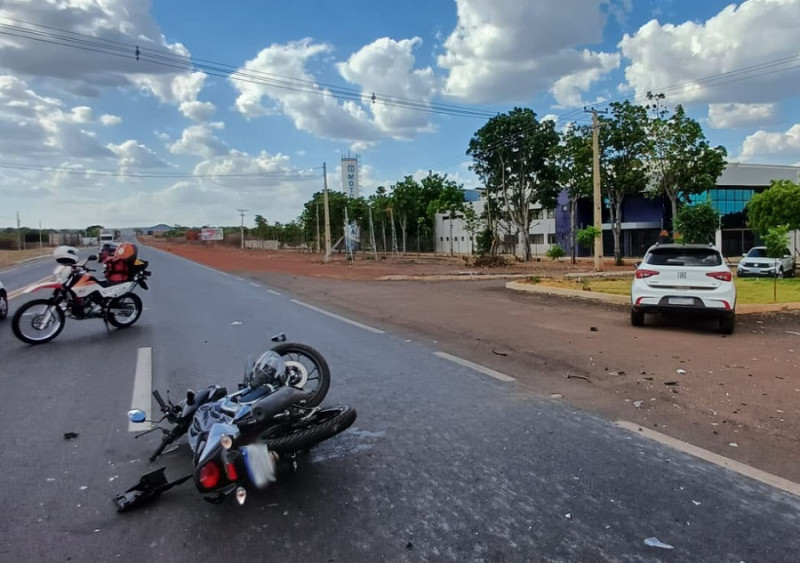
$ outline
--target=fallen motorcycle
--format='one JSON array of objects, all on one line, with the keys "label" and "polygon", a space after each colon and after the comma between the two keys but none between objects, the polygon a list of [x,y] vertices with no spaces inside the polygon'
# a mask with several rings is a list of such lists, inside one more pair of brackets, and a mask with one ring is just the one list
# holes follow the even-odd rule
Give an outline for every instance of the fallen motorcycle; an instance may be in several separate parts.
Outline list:
[{"label": "fallen motorcycle", "polygon": [[[211,503],[220,503],[233,493],[239,504],[244,504],[248,488],[262,488],[274,480],[276,463],[280,460],[292,461],[301,453],[347,429],[356,419],[356,410],[348,406],[319,407],[330,386],[330,369],[324,357],[312,347],[302,344],[285,342],[285,335],[279,334],[271,339],[280,343],[260,356],[257,361],[246,369],[244,379],[236,392],[229,394],[224,386],[212,385],[196,393],[189,390],[183,400],[175,405],[169,398],[165,401],[157,390],[152,393],[163,414],[154,427],[139,434],[137,438],[155,431],[162,431],[162,441],[150,458],[151,463],[182,436],[187,435],[193,458],[193,472],[171,483],[166,479],[164,467],[144,475],[138,484],[113,498],[119,512],[127,511],[152,500],[165,491],[192,478],[196,487]],[[133,423],[147,422],[145,412],[135,408],[127,414]],[[165,420],[173,426],[168,428],[158,425]]]},{"label": "fallen motorcycle", "polygon": [[37,284],[24,290],[24,294],[49,289],[53,290],[50,298],[30,300],[19,307],[12,320],[12,331],[17,338],[28,344],[41,344],[53,340],[63,330],[67,316],[77,320],[100,318],[107,324],[119,328],[131,327],[139,318],[143,309],[141,298],[132,291],[138,286],[148,290],[147,278],[152,274],[147,268],[149,262],[137,259],[136,245],[129,243],[122,243],[117,247],[115,256],[105,262],[106,280],[100,280],[91,275],[95,270],[87,266],[88,262],[97,260],[97,256],[91,255],[84,260],[78,261],[77,251],[74,247],[62,246],[55,249],[54,256],[59,265],[54,272],[54,281]]}]

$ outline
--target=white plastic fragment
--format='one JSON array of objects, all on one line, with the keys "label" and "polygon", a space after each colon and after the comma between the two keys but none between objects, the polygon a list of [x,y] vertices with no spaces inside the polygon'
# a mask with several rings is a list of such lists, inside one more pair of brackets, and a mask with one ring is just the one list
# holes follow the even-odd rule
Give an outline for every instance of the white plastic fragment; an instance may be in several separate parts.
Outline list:
[{"label": "white plastic fragment", "polygon": [[738,447],[738,443],[734,442],[730,442],[728,445],[731,447]]},{"label": "white plastic fragment", "polygon": [[687,373],[686,369],[680,368],[676,370],[676,373],[683,375]]},{"label": "white plastic fragment", "polygon": [[655,547],[665,549],[674,549],[674,546],[660,541],[660,540],[654,537],[649,537],[644,540],[645,545],[651,547]]},{"label": "white plastic fragment", "polygon": [[634,401],[633,404],[636,408],[641,408],[643,402],[641,401]]}]

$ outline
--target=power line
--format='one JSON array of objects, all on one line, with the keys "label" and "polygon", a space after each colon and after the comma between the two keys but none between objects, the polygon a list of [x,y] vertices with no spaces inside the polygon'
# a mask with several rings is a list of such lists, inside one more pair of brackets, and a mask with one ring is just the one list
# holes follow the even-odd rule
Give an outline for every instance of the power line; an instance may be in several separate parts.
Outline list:
[{"label": "power line", "polygon": [[95,37],[49,26],[45,26],[11,18],[3,18],[7,20],[25,24],[31,27],[25,27],[0,23],[0,34],[71,48],[130,59],[135,56],[136,60],[179,70],[187,71],[200,70],[210,75],[258,85],[318,95],[329,95],[339,100],[356,101],[366,104],[379,104],[390,107],[437,114],[484,119],[496,116],[496,112],[437,102],[410,99],[376,92],[366,93],[360,90],[249,69],[242,69],[235,66],[194,57],[182,57],[165,50],[144,48],[139,46]]},{"label": "power line", "polygon": [[[211,174],[177,173],[144,173],[122,172],[110,170],[79,170],[74,168],[58,167],[43,167],[20,165],[0,164],[0,169],[6,169],[28,171],[61,173],[70,175],[139,178],[188,178],[216,178],[239,177],[300,180],[308,181],[312,180],[317,181],[316,176],[309,176],[298,173],[269,172],[257,173]],[[315,170],[320,167],[312,167],[311,170]]]}]

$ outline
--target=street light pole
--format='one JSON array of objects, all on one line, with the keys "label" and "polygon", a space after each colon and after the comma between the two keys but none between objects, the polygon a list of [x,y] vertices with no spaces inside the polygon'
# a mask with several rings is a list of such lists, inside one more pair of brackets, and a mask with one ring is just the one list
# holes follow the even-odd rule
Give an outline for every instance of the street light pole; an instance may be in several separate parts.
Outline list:
[{"label": "street light pole", "polygon": [[241,216],[240,237],[241,245],[240,243],[240,248],[244,250],[244,218],[245,212],[248,210],[244,209],[237,209]]}]

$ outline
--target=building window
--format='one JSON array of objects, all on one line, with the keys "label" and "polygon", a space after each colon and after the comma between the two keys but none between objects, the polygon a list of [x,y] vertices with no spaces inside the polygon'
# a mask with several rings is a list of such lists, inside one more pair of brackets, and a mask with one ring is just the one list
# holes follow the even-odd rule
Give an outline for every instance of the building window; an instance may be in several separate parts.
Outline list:
[{"label": "building window", "polygon": [[543,217],[543,210],[541,209],[533,209],[532,212],[532,219],[537,220],[541,220]]},{"label": "building window", "polygon": [[549,219],[554,219],[555,217],[555,209],[548,209],[546,212],[546,217]]},{"label": "building window", "polygon": [[552,245],[555,244],[556,244],[556,235],[553,233],[549,233],[547,236],[548,244]]},{"label": "building window", "polygon": [[544,243],[544,235],[542,234],[533,234],[529,235],[529,243],[532,244],[540,245]]}]

